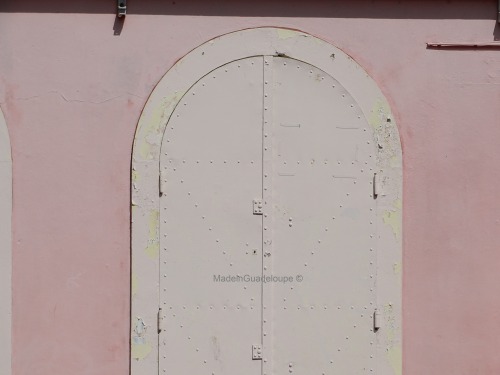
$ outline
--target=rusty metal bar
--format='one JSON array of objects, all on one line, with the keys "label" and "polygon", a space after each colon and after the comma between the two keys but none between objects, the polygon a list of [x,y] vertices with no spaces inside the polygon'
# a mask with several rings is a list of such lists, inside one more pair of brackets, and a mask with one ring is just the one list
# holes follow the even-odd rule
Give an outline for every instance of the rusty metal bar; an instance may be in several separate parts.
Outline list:
[{"label": "rusty metal bar", "polygon": [[462,42],[464,43],[456,42],[451,42],[447,43],[442,42],[438,43],[427,43],[427,48],[441,48],[446,49],[446,48],[450,49],[459,48],[475,48],[479,49],[481,48],[488,49],[492,49],[500,48],[500,42]]}]

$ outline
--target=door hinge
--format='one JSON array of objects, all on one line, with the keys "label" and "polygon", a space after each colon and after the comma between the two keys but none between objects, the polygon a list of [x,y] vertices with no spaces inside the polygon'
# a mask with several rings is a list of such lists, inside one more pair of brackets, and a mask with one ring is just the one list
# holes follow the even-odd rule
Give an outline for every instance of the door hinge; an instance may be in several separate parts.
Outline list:
[{"label": "door hinge", "polygon": [[252,360],[262,360],[262,346],[260,345],[252,345]]},{"label": "door hinge", "polygon": [[374,332],[378,331],[381,327],[381,314],[379,310],[377,309],[375,309],[373,315],[373,326]]},{"label": "door hinge", "polygon": [[380,175],[376,173],[374,173],[373,180],[373,198],[376,199],[377,199],[379,195],[383,195],[382,188],[382,183]]},{"label": "door hinge", "polygon": [[161,198],[164,194],[165,190],[165,182],[162,175],[161,170],[159,174],[159,179],[158,184],[159,182],[159,195]]},{"label": "door hinge", "polygon": [[163,312],[161,306],[158,310],[157,323],[157,327],[158,333],[162,332],[163,330],[164,314],[163,316]]},{"label": "door hinge", "polygon": [[253,202],[253,214],[256,215],[262,215],[263,213],[263,204],[262,199],[254,199]]}]

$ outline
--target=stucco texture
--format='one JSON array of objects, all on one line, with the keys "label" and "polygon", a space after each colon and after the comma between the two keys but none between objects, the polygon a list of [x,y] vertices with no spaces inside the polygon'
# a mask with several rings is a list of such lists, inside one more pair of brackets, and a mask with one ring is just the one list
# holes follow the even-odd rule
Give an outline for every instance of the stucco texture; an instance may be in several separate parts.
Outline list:
[{"label": "stucco texture", "polygon": [[403,147],[404,179],[403,228],[403,371],[405,375],[471,374],[494,375],[500,374],[500,301],[498,294],[500,256],[498,235],[500,228],[498,189],[500,178],[500,51],[496,49],[426,49],[426,42],[485,42],[500,37],[496,20],[496,1],[345,1],[330,5],[326,2],[208,2],[180,0],[176,2],[131,1],[125,23],[115,21],[113,1],[41,2],[6,0],[0,6],[0,102],[11,137],[13,168],[13,375],[126,375],[129,370],[130,267],[130,174],[132,142],[140,113],[156,83],[177,60],[208,39],[243,28],[274,26],[299,29],[332,43],[353,57],[377,81],[396,114]]}]

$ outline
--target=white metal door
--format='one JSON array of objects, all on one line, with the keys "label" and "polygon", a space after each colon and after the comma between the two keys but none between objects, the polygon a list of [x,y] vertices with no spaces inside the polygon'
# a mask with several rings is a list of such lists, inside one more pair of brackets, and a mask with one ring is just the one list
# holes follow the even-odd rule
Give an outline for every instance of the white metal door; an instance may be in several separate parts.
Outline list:
[{"label": "white metal door", "polygon": [[[375,280],[376,264],[376,214],[373,191],[375,151],[366,120],[355,101],[336,80],[315,67],[290,58],[265,56],[235,61],[217,69],[201,79],[185,94],[170,118],[164,137],[160,164],[162,185],[160,237],[161,249],[160,301],[165,322],[160,337],[160,373],[221,374],[354,374],[375,373],[373,315],[376,304]],[[256,281],[259,276],[267,276],[271,282]]]},{"label": "white metal door", "polygon": [[272,142],[273,146],[272,169],[263,172],[272,176],[272,211],[272,273],[278,275],[292,275],[296,279],[294,284],[274,283],[265,285],[271,295],[272,310],[269,314],[271,343],[263,348],[265,353],[272,351],[272,360],[268,374],[359,374],[372,373],[375,369],[375,338],[373,330],[373,313],[376,301],[375,285],[376,255],[375,201],[373,195],[375,151],[366,120],[356,102],[335,79],[309,64],[286,58],[273,57],[265,59],[272,67],[273,89],[270,93],[273,100]]},{"label": "white metal door", "polygon": [[160,296],[162,310],[160,315],[165,316],[159,343],[160,373],[175,374],[229,374],[256,375],[261,373],[261,361],[251,361],[251,345],[261,343],[261,283],[223,279],[247,275],[262,275],[262,217],[252,214],[252,200],[260,196],[262,188],[262,57],[253,57],[224,65],[201,79],[185,94],[170,118],[163,141],[161,160],[162,196],[160,200],[160,232],[161,255]]}]

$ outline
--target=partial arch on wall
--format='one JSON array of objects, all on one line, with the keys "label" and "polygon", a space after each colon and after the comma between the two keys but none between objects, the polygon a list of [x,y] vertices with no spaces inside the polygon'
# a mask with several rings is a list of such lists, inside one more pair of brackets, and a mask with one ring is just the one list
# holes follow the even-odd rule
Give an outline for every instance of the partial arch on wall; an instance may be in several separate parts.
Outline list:
[{"label": "partial arch on wall", "polygon": [[161,80],[149,98],[140,118],[133,145],[131,207],[132,214],[131,339],[131,375],[158,374],[158,350],[157,321],[159,305],[159,184],[160,176],[159,161],[163,135],[171,114],[183,96],[196,81],[211,71],[229,62],[252,56],[284,56],[303,61],[320,69],[335,78],[355,98],[371,127],[374,140],[378,145],[376,180],[377,194],[379,261],[376,278],[378,289],[377,303],[381,316],[383,328],[377,338],[377,362],[378,374],[402,374],[401,331],[401,311],[402,289],[401,280],[402,244],[402,152],[397,126],[388,102],[375,82],[362,67],[343,51],[324,41],[303,32],[286,29],[265,27],[238,31],[215,38],[196,48],[176,63]]},{"label": "partial arch on wall", "polygon": [[10,143],[8,131],[2,111],[0,110],[0,299],[1,297],[0,309],[0,373],[5,374],[11,374],[11,303],[12,297],[11,293],[12,257],[11,222],[12,210],[12,163]]}]

